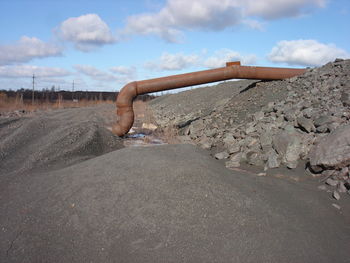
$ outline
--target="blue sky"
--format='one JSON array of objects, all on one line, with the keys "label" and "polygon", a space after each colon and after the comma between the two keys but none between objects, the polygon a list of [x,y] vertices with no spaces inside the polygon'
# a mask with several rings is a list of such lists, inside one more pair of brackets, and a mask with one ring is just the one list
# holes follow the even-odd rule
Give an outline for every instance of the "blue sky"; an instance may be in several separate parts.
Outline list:
[{"label": "blue sky", "polygon": [[61,89],[70,90],[74,79],[76,89],[82,90],[117,91],[130,81],[157,77],[224,66],[226,61],[241,60],[244,65],[305,67],[319,66],[340,57],[350,58],[349,34],[350,16],[350,1],[346,0],[194,0],[146,0],[132,1],[102,0],[98,1],[86,0],[63,0],[59,1],[39,0],[0,0],[0,89],[8,89],[31,88],[31,75],[36,74],[36,89],[51,88],[52,84]]}]

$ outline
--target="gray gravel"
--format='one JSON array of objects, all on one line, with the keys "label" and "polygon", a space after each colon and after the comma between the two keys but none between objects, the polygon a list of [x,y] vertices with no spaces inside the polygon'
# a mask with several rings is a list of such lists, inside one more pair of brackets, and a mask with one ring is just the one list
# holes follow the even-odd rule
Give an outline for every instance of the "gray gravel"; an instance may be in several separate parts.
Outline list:
[{"label": "gray gravel", "polygon": [[75,108],[38,112],[22,117],[0,117],[0,175],[23,172],[23,173],[33,169],[50,169],[59,168],[73,164],[123,147],[120,139],[111,133],[107,128],[108,122],[112,121],[114,113],[114,105],[101,106],[82,108]]},{"label": "gray gravel", "polygon": [[341,209],[335,208],[325,195],[315,187],[266,176],[260,177],[250,174],[230,171],[224,167],[220,161],[214,159],[205,151],[190,145],[165,145],[159,146],[126,148],[106,154],[54,172],[32,173],[15,177],[5,184],[0,176],[0,258],[2,262],[149,262],[316,262],[349,262],[350,233],[349,228],[350,210],[341,204]]},{"label": "gray gravel", "polygon": [[159,97],[149,102],[149,104],[153,110],[154,115],[158,123],[162,126],[170,125],[171,124],[179,126],[187,126],[186,120],[192,121],[197,118],[211,114],[213,110],[223,104],[227,103],[229,99],[238,94],[242,90],[255,83],[255,81],[247,80],[242,80],[240,81],[228,81],[217,84],[214,90],[212,86],[208,86],[184,91],[176,94],[172,94]]}]

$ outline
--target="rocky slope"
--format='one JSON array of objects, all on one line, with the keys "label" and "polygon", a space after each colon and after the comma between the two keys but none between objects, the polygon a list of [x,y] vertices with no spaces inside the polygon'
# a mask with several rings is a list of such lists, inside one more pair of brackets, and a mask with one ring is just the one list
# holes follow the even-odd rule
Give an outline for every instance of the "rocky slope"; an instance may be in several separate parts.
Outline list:
[{"label": "rocky slope", "polygon": [[339,192],[347,192],[350,188],[349,173],[350,155],[350,61],[338,59],[332,63],[329,63],[319,68],[309,69],[304,75],[281,81],[259,82],[244,81],[232,82],[227,82],[214,87],[202,88],[171,95],[155,100],[150,104],[157,122],[162,127],[173,125],[179,130],[181,141],[190,141],[212,151],[217,159],[226,159],[226,166],[230,168],[238,167],[244,162],[253,165],[262,167],[266,170],[283,166],[293,169],[302,164],[306,163],[309,170],[314,173],[321,173],[326,176],[328,184],[337,187],[337,191],[332,192],[335,198],[339,197]]}]

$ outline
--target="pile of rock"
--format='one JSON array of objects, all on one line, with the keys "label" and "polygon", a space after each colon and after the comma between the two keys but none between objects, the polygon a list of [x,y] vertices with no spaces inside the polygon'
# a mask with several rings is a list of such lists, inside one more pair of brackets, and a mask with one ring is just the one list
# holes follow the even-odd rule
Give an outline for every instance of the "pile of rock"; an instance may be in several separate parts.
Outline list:
[{"label": "pile of rock", "polygon": [[246,88],[205,114],[200,115],[200,110],[194,119],[193,115],[183,116],[172,123],[180,129],[181,138],[185,141],[190,140],[204,148],[212,150],[216,159],[227,159],[226,166],[230,168],[239,166],[243,162],[269,169],[284,166],[295,169],[301,161],[310,163],[310,170],[314,173],[323,173],[329,176],[329,179],[336,181],[340,192],[349,191],[350,136],[350,60],[337,59],[334,63],[329,63],[322,67],[308,70],[304,75],[282,81],[258,82]]}]

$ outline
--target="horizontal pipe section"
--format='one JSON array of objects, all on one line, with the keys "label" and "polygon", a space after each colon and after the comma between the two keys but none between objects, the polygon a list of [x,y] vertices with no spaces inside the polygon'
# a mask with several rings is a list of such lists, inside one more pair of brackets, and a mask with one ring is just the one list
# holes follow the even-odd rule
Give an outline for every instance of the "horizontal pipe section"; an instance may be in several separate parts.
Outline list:
[{"label": "horizontal pipe section", "polygon": [[197,85],[232,79],[245,79],[268,80],[278,80],[292,77],[303,74],[307,69],[280,68],[266,67],[241,66],[237,64],[228,63],[226,67],[176,75],[146,80],[131,82],[124,86],[118,95],[116,104],[117,106],[117,114],[119,117],[119,121],[113,128],[113,132],[119,136],[125,135],[131,128],[134,122],[133,99],[138,95],[155,92],[180,88]]}]

